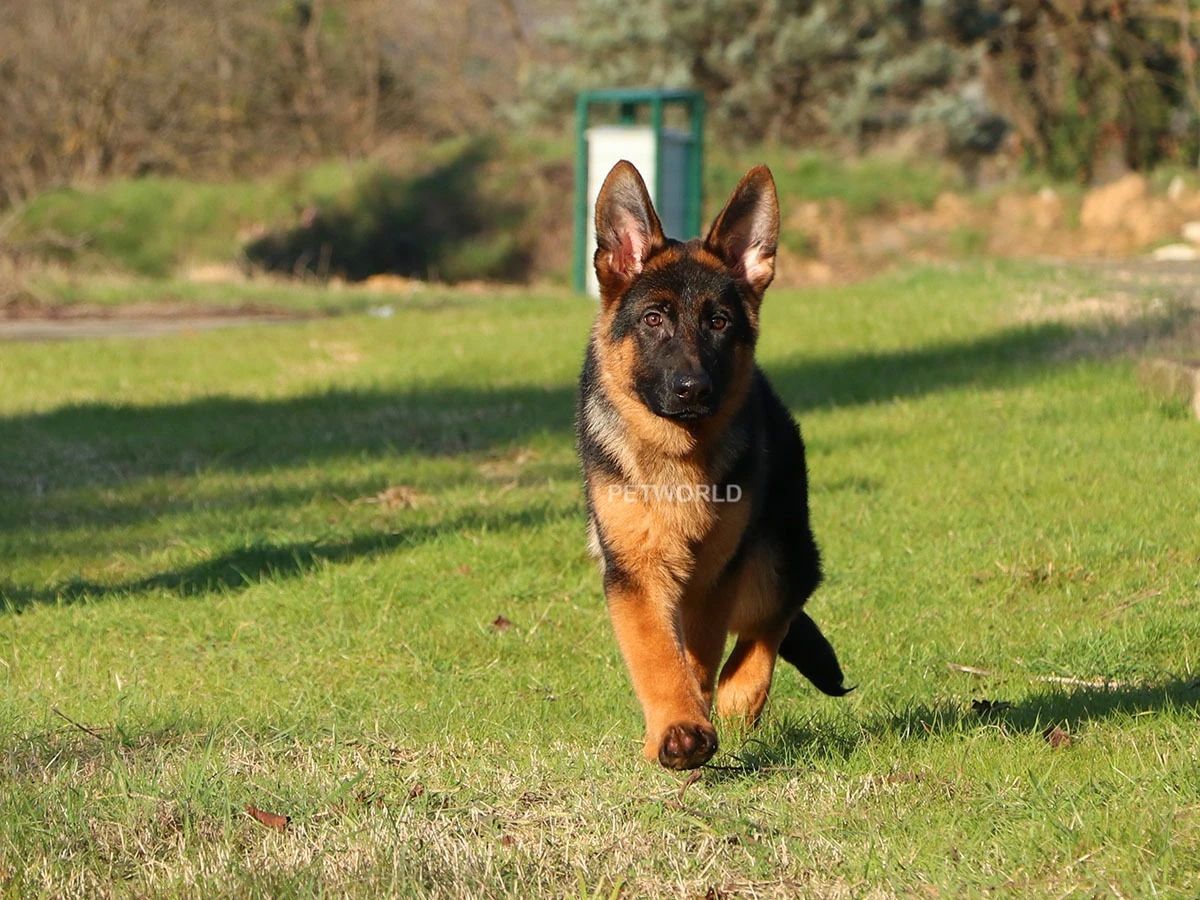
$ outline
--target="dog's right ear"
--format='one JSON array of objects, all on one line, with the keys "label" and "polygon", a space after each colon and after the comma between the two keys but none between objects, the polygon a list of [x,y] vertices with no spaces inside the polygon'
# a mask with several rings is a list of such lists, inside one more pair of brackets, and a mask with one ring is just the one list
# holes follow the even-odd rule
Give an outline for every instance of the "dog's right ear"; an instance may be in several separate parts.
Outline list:
[{"label": "dog's right ear", "polygon": [[595,225],[597,242],[594,263],[603,298],[608,299],[619,295],[642,270],[647,259],[665,243],[665,237],[642,178],[634,166],[627,161],[621,159],[608,174],[598,196],[595,213]]}]

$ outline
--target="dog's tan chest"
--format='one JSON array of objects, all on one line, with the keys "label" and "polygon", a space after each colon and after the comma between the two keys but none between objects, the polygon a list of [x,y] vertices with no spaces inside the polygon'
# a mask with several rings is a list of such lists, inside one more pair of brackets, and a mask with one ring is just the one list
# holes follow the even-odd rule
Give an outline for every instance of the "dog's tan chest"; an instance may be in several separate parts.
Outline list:
[{"label": "dog's tan chest", "polygon": [[628,485],[597,477],[589,483],[592,505],[603,539],[619,566],[627,571],[656,574],[680,588],[691,586],[708,587],[721,573],[738,548],[749,519],[750,498],[744,494],[730,496],[728,486],[707,484],[702,468],[676,463],[639,476],[646,480]]}]

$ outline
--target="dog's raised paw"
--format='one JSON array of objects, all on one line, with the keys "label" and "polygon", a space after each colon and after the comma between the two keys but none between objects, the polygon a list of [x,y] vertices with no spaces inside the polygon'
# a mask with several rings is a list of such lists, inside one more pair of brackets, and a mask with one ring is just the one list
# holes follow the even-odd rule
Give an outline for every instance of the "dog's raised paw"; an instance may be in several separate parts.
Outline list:
[{"label": "dog's raised paw", "polygon": [[658,760],[665,767],[677,770],[695,769],[703,765],[716,753],[718,742],[715,729],[706,723],[684,722],[674,724],[668,727],[662,739],[658,754]]}]

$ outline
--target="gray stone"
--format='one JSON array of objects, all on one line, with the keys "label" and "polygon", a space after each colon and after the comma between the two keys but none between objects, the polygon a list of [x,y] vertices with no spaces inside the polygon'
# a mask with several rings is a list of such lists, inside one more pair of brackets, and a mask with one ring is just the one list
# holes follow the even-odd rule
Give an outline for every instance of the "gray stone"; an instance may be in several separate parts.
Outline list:
[{"label": "gray stone", "polygon": [[1175,243],[1156,248],[1151,254],[1152,258],[1158,261],[1194,261],[1200,259],[1200,248],[1190,244]]}]

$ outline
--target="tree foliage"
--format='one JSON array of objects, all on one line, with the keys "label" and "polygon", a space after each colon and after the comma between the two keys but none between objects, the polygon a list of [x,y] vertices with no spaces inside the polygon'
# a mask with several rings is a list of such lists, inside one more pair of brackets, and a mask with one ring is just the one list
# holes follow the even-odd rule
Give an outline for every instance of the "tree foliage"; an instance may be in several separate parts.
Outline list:
[{"label": "tree foliage", "polygon": [[553,109],[582,87],[653,85],[702,88],[709,100],[713,124],[725,140],[809,142],[847,138],[860,148],[889,133],[917,126],[937,126],[950,153],[977,154],[994,150],[1010,128],[1030,162],[1063,175],[1090,177],[1099,156],[1113,146],[1128,165],[1139,168],[1166,159],[1194,159],[1196,149],[1198,12],[1194,0],[1070,0],[868,0],[852,4],[823,0],[702,0],[652,0],[638,5],[609,0],[586,0],[572,26],[556,35],[574,63],[541,80],[543,104]]},{"label": "tree foliage", "polygon": [[41,0],[0,4],[0,208],[51,184],[121,174],[168,172],[197,176],[269,168],[291,159],[367,153],[391,135],[442,137],[491,126],[498,106],[513,101],[527,53],[526,35],[511,3],[484,0],[192,0]]},{"label": "tree foliage", "polygon": [[1098,0],[1076,0],[1071,4],[1050,0],[1012,0],[1004,5],[1002,21],[987,31],[984,72],[991,96],[1012,122],[1032,162],[1061,176],[1089,179],[1106,153],[1132,168],[1145,168],[1165,160],[1194,163],[1197,155],[1200,94],[1197,90],[1197,35],[1200,31],[1200,8],[1188,0],[1171,3]]},{"label": "tree foliage", "polygon": [[[930,117],[941,101],[958,96],[976,72],[975,58],[937,12],[918,0],[868,0],[853,4],[821,0],[706,0],[697,4],[678,0],[656,0],[636,5],[610,0],[588,0],[581,8],[578,24],[558,38],[574,50],[575,64],[550,86],[565,96],[584,86],[656,85],[700,88],[708,96],[713,124],[725,135],[750,140],[813,140],[828,135],[848,135],[859,143]],[[963,106],[985,116],[978,103]],[[561,99],[548,90],[548,103]]]},{"label": "tree foliage", "polygon": [[433,139],[528,123],[538,117],[559,128],[569,121],[576,91],[587,86],[699,87],[709,100],[711,126],[722,142],[832,143],[857,150],[911,128],[938,136],[944,151],[968,160],[996,149],[1007,135],[1032,164],[1063,176],[1090,178],[1106,159],[1139,169],[1167,160],[1193,163],[1200,148],[1200,93],[1197,76],[1200,0],[677,0],[581,0],[54,0],[0,3],[0,208],[52,184],[151,171],[207,176],[276,168],[282,161],[369,153],[394,136]]}]

